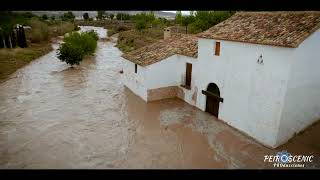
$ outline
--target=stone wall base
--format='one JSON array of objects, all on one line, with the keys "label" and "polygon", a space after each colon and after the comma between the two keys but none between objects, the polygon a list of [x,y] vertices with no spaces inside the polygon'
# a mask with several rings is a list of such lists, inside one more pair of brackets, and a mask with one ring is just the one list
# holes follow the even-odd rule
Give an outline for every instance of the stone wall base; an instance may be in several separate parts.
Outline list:
[{"label": "stone wall base", "polygon": [[148,96],[147,100],[148,102],[153,101],[164,99],[177,97],[181,96],[181,89],[177,86],[170,86],[168,87],[159,88],[155,89],[151,89],[147,91],[147,96]]}]

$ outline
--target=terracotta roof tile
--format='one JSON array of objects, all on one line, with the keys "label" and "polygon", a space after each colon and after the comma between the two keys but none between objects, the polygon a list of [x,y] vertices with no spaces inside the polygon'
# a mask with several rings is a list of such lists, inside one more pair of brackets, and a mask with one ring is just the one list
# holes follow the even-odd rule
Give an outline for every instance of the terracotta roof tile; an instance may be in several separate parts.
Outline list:
[{"label": "terracotta roof tile", "polygon": [[122,57],[126,59],[142,66],[147,66],[154,63],[158,62],[175,54],[179,54],[187,56],[196,58],[197,56],[197,37],[193,35],[179,34],[172,34],[172,37],[165,40],[160,40],[157,42],[122,55]]},{"label": "terracotta roof tile", "polygon": [[201,33],[197,34],[199,38],[217,39],[252,43],[290,47],[296,47],[312,33],[320,27],[320,11],[311,11],[283,12],[279,11],[277,12],[238,12],[226,20]]}]

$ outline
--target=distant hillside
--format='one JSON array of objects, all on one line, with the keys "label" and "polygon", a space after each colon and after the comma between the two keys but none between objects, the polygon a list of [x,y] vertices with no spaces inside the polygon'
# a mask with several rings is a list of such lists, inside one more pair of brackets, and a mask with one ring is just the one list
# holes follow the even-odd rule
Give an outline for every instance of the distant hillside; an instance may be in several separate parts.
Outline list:
[{"label": "distant hillside", "polygon": [[[51,16],[60,17],[64,13],[68,11],[31,11],[32,13],[40,16],[44,14],[48,15],[50,18]],[[156,17],[160,17],[168,19],[174,19],[175,17],[175,13],[166,12],[158,11],[153,11]],[[88,13],[90,17],[96,17],[97,15],[97,11],[72,11],[75,16],[78,17],[82,17],[84,13]],[[120,13],[124,13],[132,15],[134,15],[138,13],[145,12],[149,12],[147,11],[106,11],[107,13],[111,13],[115,14]]]}]

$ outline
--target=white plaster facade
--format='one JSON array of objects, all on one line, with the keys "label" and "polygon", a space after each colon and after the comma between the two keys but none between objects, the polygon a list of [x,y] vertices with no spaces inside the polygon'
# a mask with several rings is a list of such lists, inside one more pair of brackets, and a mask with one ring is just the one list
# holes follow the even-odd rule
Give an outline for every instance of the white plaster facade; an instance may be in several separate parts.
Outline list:
[{"label": "white plaster facade", "polygon": [[[124,72],[123,77],[125,85],[147,102],[148,96],[147,90],[171,86],[179,86],[184,92],[184,101],[205,111],[206,101],[206,96],[202,94],[202,90],[206,90],[209,83],[215,83],[219,87],[220,95],[224,100],[219,107],[219,118],[234,127],[257,140],[266,146],[274,148],[284,143],[296,133],[302,130],[320,118],[320,72],[318,69],[320,66],[320,31],[318,30],[310,36],[296,48],[291,48],[210,39],[205,39],[199,38],[198,43],[198,58],[192,58],[180,55],[174,55],[159,62],[143,67],[138,65],[138,72],[134,73],[134,63],[126,60],[123,68]],[[187,62],[192,64],[192,78],[190,90],[180,87],[184,82]],[[220,42],[221,50],[219,56],[214,55],[215,45],[216,40]],[[263,64],[257,62],[261,54],[263,61]]]}]

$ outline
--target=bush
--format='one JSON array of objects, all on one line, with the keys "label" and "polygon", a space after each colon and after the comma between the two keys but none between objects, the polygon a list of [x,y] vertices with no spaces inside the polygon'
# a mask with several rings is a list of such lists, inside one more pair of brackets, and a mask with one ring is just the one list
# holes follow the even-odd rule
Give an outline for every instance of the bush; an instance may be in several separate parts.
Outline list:
[{"label": "bush", "polygon": [[79,65],[83,58],[85,53],[84,53],[83,49],[80,48],[79,45],[72,43],[65,42],[67,43],[63,43],[58,50],[58,57],[61,61],[66,62],[66,63],[71,65],[72,66],[75,64]]},{"label": "bush", "polygon": [[94,31],[93,30],[88,32],[87,33],[97,41],[99,38],[98,34]]},{"label": "bush", "polygon": [[48,16],[45,14],[41,16],[41,19],[44,20],[48,20]]},{"label": "bush", "polygon": [[71,23],[69,22],[57,21],[55,25],[53,25],[49,26],[49,35],[52,37],[60,36],[72,31],[75,30],[75,26]]},{"label": "bush", "polygon": [[33,43],[38,43],[43,41],[47,41],[49,37],[49,33],[48,26],[46,23],[40,21],[40,20],[33,18],[32,18],[29,23],[29,24],[32,28],[30,33],[27,38]]},{"label": "bush", "polygon": [[135,28],[139,31],[141,32],[143,29],[146,29],[146,22],[142,20],[138,20],[137,22],[136,20]]},{"label": "bush", "polygon": [[120,24],[117,28],[118,33],[119,32],[129,30],[129,28],[125,26],[121,25]]},{"label": "bush", "polygon": [[70,11],[66,13],[65,13],[61,16],[61,20],[64,21],[74,21],[75,17],[73,13]]},{"label": "bush", "polygon": [[76,32],[72,32],[64,37],[64,43],[60,45],[59,49],[57,54],[59,59],[64,62],[71,65],[71,66],[75,64],[79,65],[82,60],[84,56],[93,54],[97,46],[97,34],[94,32],[81,32],[83,33]]},{"label": "bush", "polygon": [[89,18],[89,14],[88,13],[84,13],[83,15],[83,19],[86,20],[90,19]]}]

